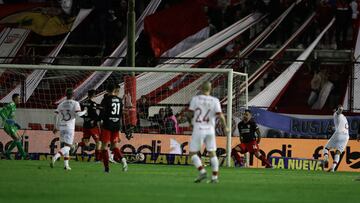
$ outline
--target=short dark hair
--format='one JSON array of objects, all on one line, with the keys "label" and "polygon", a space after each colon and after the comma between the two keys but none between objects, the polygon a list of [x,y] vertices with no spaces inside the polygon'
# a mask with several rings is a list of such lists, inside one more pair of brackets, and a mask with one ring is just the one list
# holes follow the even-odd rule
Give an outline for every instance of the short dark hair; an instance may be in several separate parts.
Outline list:
[{"label": "short dark hair", "polygon": [[17,97],[21,96],[17,93],[14,93],[12,96],[12,100],[14,101],[16,97]]},{"label": "short dark hair", "polygon": [[247,112],[251,114],[252,114],[251,110],[247,109],[244,111],[244,113]]},{"label": "short dark hair", "polygon": [[119,88],[121,87],[117,84],[112,83],[108,84],[107,89],[108,92],[112,92],[114,90],[118,88]]},{"label": "short dark hair", "polygon": [[88,97],[92,97],[95,96],[96,92],[96,90],[92,89],[88,91]]},{"label": "short dark hair", "polygon": [[73,89],[71,88],[67,88],[65,92],[66,96],[69,98],[73,96]]}]

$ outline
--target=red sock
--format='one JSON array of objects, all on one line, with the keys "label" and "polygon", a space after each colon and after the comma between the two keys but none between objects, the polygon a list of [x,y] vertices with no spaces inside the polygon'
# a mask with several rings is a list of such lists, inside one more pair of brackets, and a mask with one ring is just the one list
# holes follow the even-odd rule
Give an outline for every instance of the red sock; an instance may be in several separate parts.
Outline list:
[{"label": "red sock", "polygon": [[109,159],[108,150],[102,150],[101,153],[102,151],[102,155],[103,163],[105,168],[106,169],[104,170],[109,169]]},{"label": "red sock", "polygon": [[101,150],[95,150],[95,160],[97,161],[101,161]]},{"label": "red sock", "polygon": [[113,150],[114,156],[114,160],[118,162],[120,162],[123,157],[123,154],[121,153],[119,148],[115,147]]},{"label": "red sock", "polygon": [[270,168],[271,166],[270,162],[267,160],[265,156],[262,155],[259,157],[260,159],[263,163],[264,164],[265,164],[267,168]]}]

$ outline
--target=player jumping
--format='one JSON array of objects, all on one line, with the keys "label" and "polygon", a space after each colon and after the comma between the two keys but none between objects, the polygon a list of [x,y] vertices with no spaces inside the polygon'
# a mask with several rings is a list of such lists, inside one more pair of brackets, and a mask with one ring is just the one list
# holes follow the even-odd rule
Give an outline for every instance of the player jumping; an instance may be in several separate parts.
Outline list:
[{"label": "player jumping", "polygon": [[56,113],[55,117],[55,121],[53,133],[56,134],[59,128],[60,132],[60,141],[63,146],[54,156],[50,164],[50,167],[53,168],[56,161],[60,156],[64,156],[64,170],[72,170],[69,166],[69,151],[73,144],[74,137],[75,131],[75,120],[76,116],[82,116],[86,114],[87,110],[81,111],[80,105],[78,101],[73,100],[73,89],[66,89],[66,99],[59,104],[55,112]]},{"label": "player jumping", "polygon": [[348,122],[346,118],[342,113],[343,111],[343,106],[338,104],[338,108],[336,110],[333,115],[335,131],[332,136],[328,141],[324,148],[323,152],[324,160],[324,165],[327,165],[328,161],[328,154],[330,149],[335,149],[335,154],[333,162],[333,164],[329,170],[327,171],[331,172],[335,172],[336,168],[339,163],[340,156],[341,154],[344,150],[348,142],[349,138],[349,127]]},{"label": "player jumping", "polygon": [[238,123],[238,127],[240,140],[241,143],[236,146],[232,149],[231,155],[235,158],[238,163],[242,162],[240,155],[238,153],[244,154],[247,152],[249,152],[253,154],[265,164],[266,168],[272,168],[272,167],[270,163],[266,158],[265,156],[260,153],[258,144],[260,143],[261,138],[261,134],[258,127],[256,123],[252,118],[252,114],[251,114],[250,110],[245,110],[242,121]]},{"label": "player jumping", "polygon": [[21,141],[22,137],[18,134],[18,130],[21,128],[14,120],[14,114],[16,110],[16,106],[20,103],[20,98],[19,94],[16,93],[12,95],[12,102],[8,104],[0,110],[0,115],[4,128],[4,130],[13,140],[8,148],[4,154],[7,159],[11,159],[10,155],[12,150],[16,147],[18,148],[18,151],[23,159],[27,159],[27,154],[24,150]]}]

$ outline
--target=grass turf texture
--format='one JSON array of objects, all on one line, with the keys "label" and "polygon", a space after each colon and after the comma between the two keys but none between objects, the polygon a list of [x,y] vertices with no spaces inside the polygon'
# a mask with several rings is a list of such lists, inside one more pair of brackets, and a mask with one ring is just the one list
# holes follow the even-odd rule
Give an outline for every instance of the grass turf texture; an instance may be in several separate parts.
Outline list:
[{"label": "grass turf texture", "polygon": [[[356,173],[342,172],[330,173],[318,171],[300,171],[269,169],[220,168],[220,184],[210,184],[204,183],[196,184],[192,182],[197,175],[196,170],[191,166],[178,166],[129,164],[129,172],[122,172],[120,164],[111,164],[111,173],[104,174],[102,164],[78,162],[71,161],[72,172],[63,170],[63,161],[58,161],[53,169],[49,168],[49,163],[45,161],[14,161],[0,160],[0,202],[5,203],[54,202],[122,202],[126,203],[135,202],[180,202],[184,203],[197,202],[278,202],[319,202],[323,203],[330,202],[358,202],[360,195],[360,181],[354,181],[360,174]],[[207,168],[209,174],[211,169]]]}]

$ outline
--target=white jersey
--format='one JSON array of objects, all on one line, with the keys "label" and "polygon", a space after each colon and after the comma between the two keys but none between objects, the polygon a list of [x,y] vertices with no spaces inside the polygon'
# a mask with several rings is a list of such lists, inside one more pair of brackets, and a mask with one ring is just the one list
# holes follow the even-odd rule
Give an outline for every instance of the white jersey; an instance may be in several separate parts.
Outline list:
[{"label": "white jersey", "polygon": [[56,114],[57,112],[59,117],[60,117],[58,125],[59,129],[75,129],[75,119],[77,114],[76,113],[81,111],[80,103],[74,100],[70,99],[71,100],[65,100],[59,104],[55,112]]},{"label": "white jersey", "polygon": [[342,134],[347,134],[348,136],[349,132],[349,127],[348,122],[346,118],[343,114],[337,114],[336,111],[333,115],[334,119],[335,131],[335,133]]},{"label": "white jersey", "polygon": [[219,99],[216,98],[212,96],[200,95],[198,95],[193,97],[190,103],[189,110],[193,110],[194,114],[192,121],[193,126],[194,130],[204,130],[215,129],[216,121],[217,114],[222,113],[220,104]]}]

